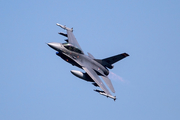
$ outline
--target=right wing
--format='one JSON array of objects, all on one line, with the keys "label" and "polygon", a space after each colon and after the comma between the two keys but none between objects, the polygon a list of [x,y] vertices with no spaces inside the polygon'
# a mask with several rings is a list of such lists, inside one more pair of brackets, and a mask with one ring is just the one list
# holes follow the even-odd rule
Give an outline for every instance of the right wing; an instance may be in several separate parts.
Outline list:
[{"label": "right wing", "polygon": [[83,67],[82,67],[87,73],[94,81],[94,82],[98,84],[98,85],[106,94],[111,95],[111,94],[107,88],[105,86],[101,80],[98,76],[96,72],[91,68],[87,67],[89,68]]},{"label": "right wing", "polygon": [[115,92],[115,91],[110,79],[106,76],[101,76],[110,89],[114,94]]}]

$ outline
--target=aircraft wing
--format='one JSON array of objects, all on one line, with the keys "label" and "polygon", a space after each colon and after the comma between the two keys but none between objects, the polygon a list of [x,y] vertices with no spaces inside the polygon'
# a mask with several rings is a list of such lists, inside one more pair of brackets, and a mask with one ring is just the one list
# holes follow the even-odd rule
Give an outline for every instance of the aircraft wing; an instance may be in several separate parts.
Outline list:
[{"label": "aircraft wing", "polygon": [[114,94],[115,92],[115,91],[110,79],[106,76],[101,76],[110,89]]},{"label": "aircraft wing", "polygon": [[67,30],[68,42],[73,45],[77,47],[82,50],[74,35],[72,31]]},{"label": "aircraft wing", "polygon": [[94,81],[94,82],[98,84],[98,85],[106,94],[111,96],[111,94],[107,88],[105,86],[101,80],[98,76],[97,74],[92,68],[88,67],[82,67],[87,73]]},{"label": "aircraft wing", "polygon": [[71,28],[71,29],[66,27],[66,26],[61,25],[57,23],[56,25],[59,26],[64,29],[67,30],[67,34],[61,33],[60,34],[65,36],[69,38],[68,39],[67,42],[77,47],[82,50],[74,35],[73,32],[73,28]]}]

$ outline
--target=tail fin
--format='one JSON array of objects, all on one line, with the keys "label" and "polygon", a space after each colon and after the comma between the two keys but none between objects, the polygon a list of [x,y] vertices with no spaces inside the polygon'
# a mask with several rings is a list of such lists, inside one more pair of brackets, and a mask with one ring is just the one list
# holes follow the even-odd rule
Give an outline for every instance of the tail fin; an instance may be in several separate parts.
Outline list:
[{"label": "tail fin", "polygon": [[128,53],[123,53],[118,55],[117,55],[103,59],[102,60],[96,59],[95,60],[104,66],[110,69],[114,68],[113,67],[113,65],[111,65],[118,61],[130,55],[126,54]]}]

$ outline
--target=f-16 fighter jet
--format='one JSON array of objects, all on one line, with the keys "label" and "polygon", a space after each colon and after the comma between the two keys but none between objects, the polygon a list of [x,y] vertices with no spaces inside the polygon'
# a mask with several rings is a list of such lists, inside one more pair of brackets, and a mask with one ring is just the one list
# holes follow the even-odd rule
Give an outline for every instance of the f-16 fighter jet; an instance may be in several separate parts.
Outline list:
[{"label": "f-16 fighter jet", "polygon": [[[55,50],[57,51],[56,54],[57,55],[67,62],[84,70],[86,72],[85,73],[75,70],[71,70],[71,73],[76,76],[86,81],[91,82],[92,82],[93,85],[97,87],[99,87],[103,90],[93,90],[100,94],[113,99],[116,100],[116,96],[113,96],[109,91],[105,85],[105,83],[114,94],[115,92],[115,91],[110,79],[108,78],[109,70],[107,69],[112,69],[114,63],[130,55],[126,54],[128,53],[124,53],[120,54],[110,57],[103,59],[95,59],[89,52],[88,55],[86,55],[84,53],[76,39],[73,33],[73,28],[71,28],[71,29],[57,23],[57,26],[59,26],[67,31],[67,34],[65,33],[60,32],[59,34],[68,38],[64,41],[66,41],[66,43],[56,43],[54,42],[48,43],[48,47],[49,46]],[[99,76],[101,76],[104,81],[103,83]]]}]

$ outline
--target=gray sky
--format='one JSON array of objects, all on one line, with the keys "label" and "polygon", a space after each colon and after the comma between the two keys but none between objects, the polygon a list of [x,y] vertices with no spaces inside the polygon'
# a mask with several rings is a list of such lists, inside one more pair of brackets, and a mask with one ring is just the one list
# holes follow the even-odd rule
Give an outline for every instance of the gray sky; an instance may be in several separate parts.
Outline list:
[{"label": "gray sky", "polygon": [[[140,0],[136,1],[130,0],[113,1],[105,0],[94,1],[92,0],[86,1],[82,0],[76,1],[71,0],[61,1],[45,1],[41,0],[35,1],[0,1],[0,39],[1,43],[0,52],[1,57],[0,62],[0,120],[58,120],[60,119],[65,120],[84,119],[88,120],[97,119],[107,120],[111,119],[118,120],[179,120],[180,102],[180,53],[180,1],[176,0],[169,1],[167,0],[148,0],[144,1]],[[113,75],[111,75],[112,82],[116,91],[117,101],[115,102],[93,91],[96,88],[91,84],[80,79],[71,74],[69,70],[77,70],[84,71],[65,62],[59,57],[55,55],[55,51],[45,44],[49,42],[64,42],[64,37],[57,34],[59,32],[65,32],[64,30],[55,25],[58,23],[74,28],[74,34],[85,53],[89,52],[95,56],[95,58],[101,59],[125,52],[127,52],[130,56],[115,64],[112,70]]]}]

